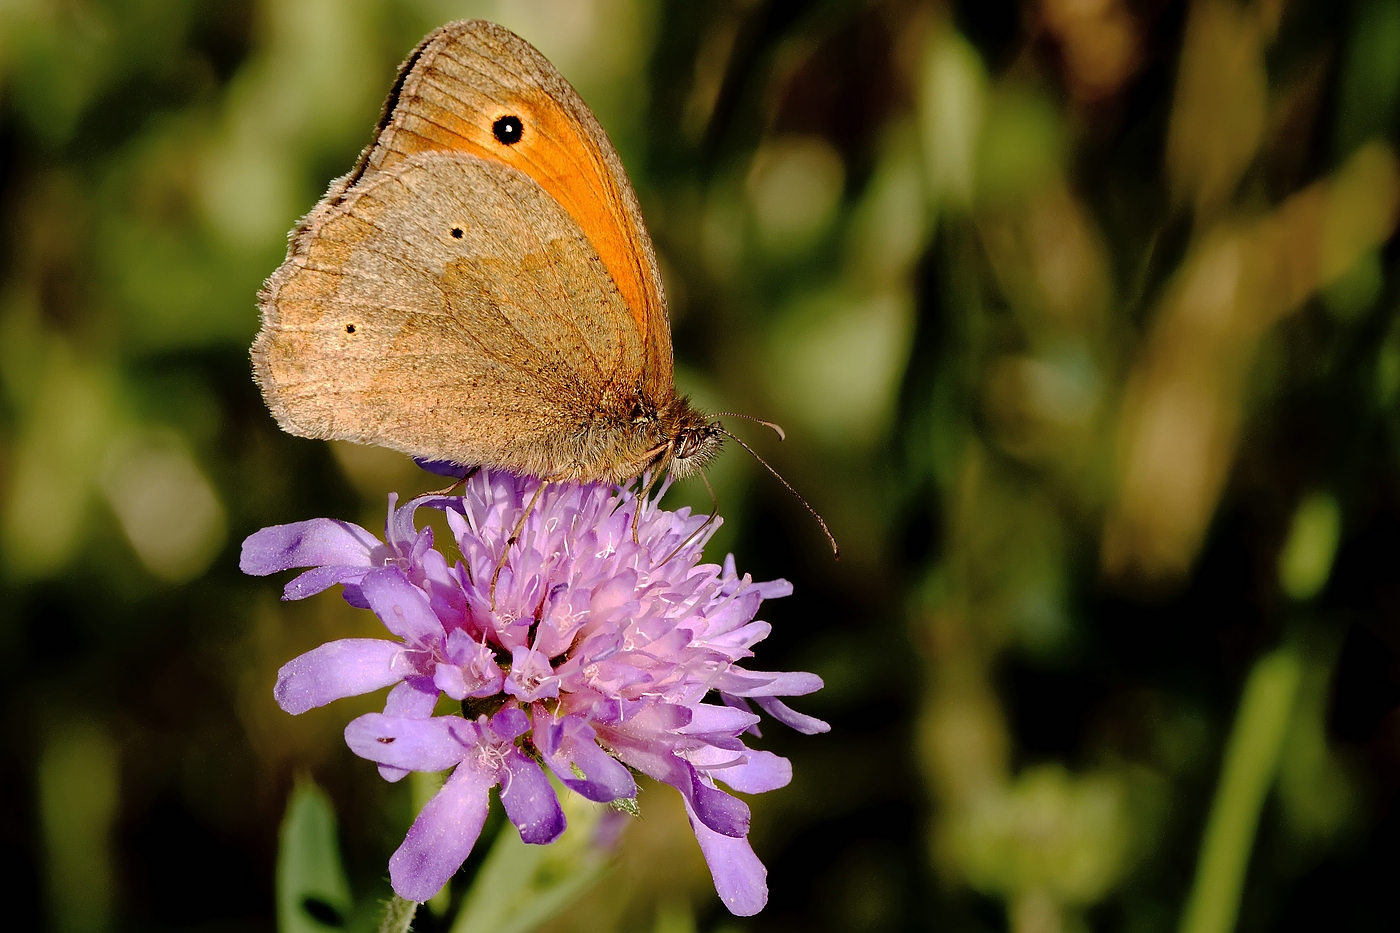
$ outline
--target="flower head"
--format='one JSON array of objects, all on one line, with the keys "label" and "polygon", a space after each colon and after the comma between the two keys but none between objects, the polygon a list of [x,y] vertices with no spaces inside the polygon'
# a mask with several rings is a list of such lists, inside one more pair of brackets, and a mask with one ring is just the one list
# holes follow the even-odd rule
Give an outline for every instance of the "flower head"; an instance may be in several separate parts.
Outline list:
[{"label": "flower head", "polygon": [[[274,697],[292,714],[391,685],[384,713],[360,716],[345,729],[348,746],[394,781],[413,771],[454,770],[390,861],[392,887],[406,899],[427,901],[469,855],[486,818],[490,789],[497,785],[507,815],[527,843],[550,843],[564,830],[564,816],[544,769],[590,801],[611,802],[635,797],[634,770],[678,789],[721,898],[736,915],[754,914],[767,902],[766,871],[747,841],[749,807],[716,785],[752,794],[784,786],[792,775],[787,759],[745,746],[742,736],[758,731],[750,700],[779,721],[807,734],[826,731],[826,724],[788,708],[777,697],[808,694],[823,685],[815,674],[754,672],[739,666],[771,628],[754,617],[763,599],[789,594],[786,581],[758,583],[736,574],[731,555],[722,566],[698,562],[714,525],[684,509],[672,512],[611,485],[554,483],[482,469],[468,480],[462,496],[426,496],[399,508],[391,495],[384,542],[353,524],[323,518],[264,529],[244,541],[241,567],[251,575],[311,567],[286,585],[284,599],[299,599],[340,583],[350,604],[374,611],[395,639],[345,639],[328,643],[288,662],[279,672]],[[420,506],[443,510],[461,558],[453,563],[434,547],[431,529],[417,529],[413,515]],[[441,695],[463,702],[464,715],[432,715]]]}]

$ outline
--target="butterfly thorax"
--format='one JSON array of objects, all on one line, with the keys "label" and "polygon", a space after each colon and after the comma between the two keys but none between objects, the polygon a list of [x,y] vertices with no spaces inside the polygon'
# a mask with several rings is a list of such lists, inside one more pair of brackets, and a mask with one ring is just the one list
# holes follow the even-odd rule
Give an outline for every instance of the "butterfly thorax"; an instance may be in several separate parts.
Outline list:
[{"label": "butterfly thorax", "polygon": [[668,471],[679,477],[691,475],[703,467],[719,449],[721,438],[717,428],[704,414],[694,409],[684,397],[674,397],[658,406],[647,401],[640,395],[617,407],[601,405],[578,438],[573,468],[562,472],[560,478],[625,482],[649,472],[655,474]]}]

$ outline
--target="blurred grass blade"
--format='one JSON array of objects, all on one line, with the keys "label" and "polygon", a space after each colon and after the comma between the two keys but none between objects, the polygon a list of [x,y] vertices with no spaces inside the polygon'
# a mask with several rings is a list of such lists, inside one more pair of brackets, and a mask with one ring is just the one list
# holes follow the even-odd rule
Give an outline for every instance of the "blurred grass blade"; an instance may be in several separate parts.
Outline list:
[{"label": "blurred grass blade", "polygon": [[39,759],[37,778],[40,816],[47,858],[51,927],[56,933],[103,933],[114,928],[116,892],[111,838],[121,803],[120,752],[111,735],[97,723],[80,720],[63,724],[45,742]]},{"label": "blurred grass blade", "polygon": [[1295,648],[1281,648],[1259,660],[1248,677],[1225,753],[1222,771],[1207,823],[1193,884],[1180,927],[1180,933],[1228,933],[1235,927],[1243,885],[1263,803],[1276,773],[1285,734],[1290,722],[1303,666]]},{"label": "blurred grass blade", "polygon": [[316,933],[343,928],[353,906],[339,852],[335,812],[327,796],[309,777],[300,777],[293,788],[281,829],[277,863],[276,894],[279,933]]},{"label": "blurred grass blade", "polygon": [[560,795],[569,825],[561,839],[550,845],[530,845],[521,841],[517,832],[502,829],[465,899],[450,933],[527,933],[552,918],[600,878],[610,863],[606,853],[593,845],[592,838],[603,808],[566,791]]},{"label": "blurred grass blade", "polygon": [[1295,600],[1309,600],[1320,592],[1330,576],[1341,532],[1341,512],[1336,497],[1324,492],[1315,492],[1304,499],[1296,509],[1285,545],[1278,558],[1278,573],[1281,589]]}]

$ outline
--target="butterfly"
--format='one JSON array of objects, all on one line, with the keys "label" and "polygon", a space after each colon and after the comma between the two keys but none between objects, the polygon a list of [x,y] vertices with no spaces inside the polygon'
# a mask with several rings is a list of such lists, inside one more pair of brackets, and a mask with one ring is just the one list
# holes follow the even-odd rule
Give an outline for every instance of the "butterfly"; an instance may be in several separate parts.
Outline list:
[{"label": "butterfly", "polygon": [[608,136],[570,85],[536,49],[503,27],[480,20],[447,24],[426,37],[402,64],[371,144],[291,233],[287,257],[258,295],[263,324],[252,349],[256,381],[280,426],[294,435],[381,445],[423,460],[501,468],[549,479],[624,482],[647,471],[688,476],[714,457],[724,430],[675,392],[667,307],[656,258],[634,193]]}]

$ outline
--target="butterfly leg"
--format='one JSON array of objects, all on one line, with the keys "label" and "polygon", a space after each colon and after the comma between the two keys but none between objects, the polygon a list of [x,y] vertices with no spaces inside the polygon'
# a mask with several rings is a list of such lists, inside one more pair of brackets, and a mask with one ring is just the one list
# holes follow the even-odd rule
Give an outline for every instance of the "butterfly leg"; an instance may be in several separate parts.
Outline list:
[{"label": "butterfly leg", "polygon": [[542,480],[526,507],[522,512],[504,547],[493,572],[489,594],[491,610],[495,610],[495,595],[497,582],[500,574],[508,557],[510,549],[515,543],[522,530],[526,520],[538,501],[543,490],[550,484],[550,480]]},{"label": "butterfly leg", "polygon": [[652,476],[639,490],[636,501],[636,505],[631,523],[631,531],[634,544],[639,543],[638,538],[639,520],[640,514],[648,496],[656,481],[656,477]]},{"label": "butterfly leg", "polygon": [[712,510],[706,520],[666,557],[657,567],[662,566],[674,557],[700,535],[718,517],[719,507],[717,497],[710,482],[704,472],[699,472],[700,476],[704,482],[712,500]]},{"label": "butterfly leg", "polygon": [[463,487],[480,469],[480,465],[472,467],[460,478],[453,483],[443,489],[429,492],[424,495],[437,496],[448,495],[458,488]]},{"label": "butterfly leg", "polygon": [[[632,537],[634,544],[639,543],[638,536],[640,514],[650,492],[661,473],[661,469],[654,469],[651,477],[645,484],[638,494],[636,507],[631,524]],[[670,454],[674,446],[674,442],[670,442],[652,449],[645,454],[645,462],[652,465],[668,463],[670,459]]]}]

